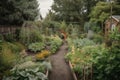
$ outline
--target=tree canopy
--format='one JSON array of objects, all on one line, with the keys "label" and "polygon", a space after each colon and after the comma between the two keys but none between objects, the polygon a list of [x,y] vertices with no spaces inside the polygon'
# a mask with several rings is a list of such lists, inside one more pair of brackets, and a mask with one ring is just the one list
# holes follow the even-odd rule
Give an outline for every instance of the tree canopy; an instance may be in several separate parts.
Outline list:
[{"label": "tree canopy", "polygon": [[52,5],[52,9],[55,14],[55,16],[58,16],[54,18],[58,21],[64,21],[68,23],[72,23],[77,22],[81,24],[82,26],[84,22],[89,21],[89,16],[88,16],[90,13],[92,9],[98,1],[104,1],[102,0],[54,0],[54,4]]},{"label": "tree canopy", "polygon": [[5,25],[3,24],[12,25],[10,24],[15,25],[19,25],[23,23],[24,21],[28,21],[29,20],[31,21],[35,20],[38,15],[38,5],[39,7],[37,0],[0,0],[0,17],[1,21],[0,19],[0,24],[1,24]]},{"label": "tree canopy", "polygon": [[[119,4],[115,2],[111,4],[110,2],[98,2],[94,8],[93,9],[89,16],[90,16],[91,19],[89,20],[92,22],[97,22],[95,23],[104,22],[107,17],[111,15],[111,14],[114,15],[120,15],[119,11],[120,13],[120,4]],[[111,7],[112,9],[112,13],[111,12]]]}]

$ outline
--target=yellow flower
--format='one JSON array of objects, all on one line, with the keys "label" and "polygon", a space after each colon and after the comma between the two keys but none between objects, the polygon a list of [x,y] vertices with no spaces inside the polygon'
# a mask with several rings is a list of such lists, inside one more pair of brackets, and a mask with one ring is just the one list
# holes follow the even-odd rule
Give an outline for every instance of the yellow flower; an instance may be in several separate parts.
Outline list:
[{"label": "yellow flower", "polygon": [[37,59],[40,60],[38,59],[43,59],[50,55],[50,52],[48,50],[44,50],[39,53],[35,55],[36,59]]}]

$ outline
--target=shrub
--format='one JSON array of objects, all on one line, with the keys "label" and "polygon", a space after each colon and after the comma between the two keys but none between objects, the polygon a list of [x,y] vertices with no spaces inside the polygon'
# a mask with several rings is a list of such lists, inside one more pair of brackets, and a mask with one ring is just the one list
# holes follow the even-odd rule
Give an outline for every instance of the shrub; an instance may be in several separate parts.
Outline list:
[{"label": "shrub", "polygon": [[96,43],[97,43],[101,44],[103,41],[103,37],[100,35],[94,34],[96,35],[94,35],[92,40]]},{"label": "shrub", "polygon": [[18,53],[20,51],[18,47],[17,46],[13,44],[8,42],[9,43],[4,42],[6,43],[2,43],[1,48],[2,46],[1,55],[0,53],[1,57],[0,59],[2,60],[0,60],[4,65],[8,65],[8,68],[11,64],[11,67],[14,62],[15,62],[16,58],[17,60],[19,55],[15,53]]},{"label": "shrub", "polygon": [[28,45],[32,43],[38,42],[42,42],[43,40],[43,39],[40,32],[38,27],[32,26],[33,27],[28,26],[26,27],[22,27],[20,33],[20,40],[23,44]]},{"label": "shrub", "polygon": [[28,46],[28,49],[33,52],[35,52],[35,53],[40,51],[44,49],[45,48],[45,44],[41,42],[35,42],[37,43],[33,43]]},{"label": "shrub", "polygon": [[110,37],[112,40],[120,41],[120,32],[118,28],[115,28],[114,31],[111,32]]},{"label": "shrub", "polygon": [[16,29],[15,32],[15,38],[18,42],[20,38],[20,29]]},{"label": "shrub", "polygon": [[18,46],[20,50],[21,51],[25,49],[26,48],[22,43],[18,42],[14,42],[13,44]]},{"label": "shrub", "polygon": [[120,64],[119,62],[120,58],[119,56],[120,56],[119,52],[120,54],[120,46],[116,45],[118,46],[115,45],[113,46],[110,48],[106,50],[105,49],[100,51],[103,51],[101,52],[97,52],[100,54],[96,54],[92,55],[95,57],[93,57],[93,61],[94,67],[93,65],[94,72],[93,76],[94,74],[94,80],[119,80],[120,78],[119,74],[120,76],[120,66],[119,68]]},{"label": "shrub", "polygon": [[61,47],[62,41],[57,35],[56,37],[52,37],[49,43],[50,47],[50,51],[51,53],[55,53],[57,50],[58,48],[59,50],[60,45]]},{"label": "shrub", "polygon": [[[86,76],[89,78],[90,78],[89,75],[90,75],[92,71],[91,72],[92,63],[94,66],[95,62],[94,64],[93,61],[96,62],[98,61],[96,59],[100,59],[99,58],[99,56],[103,55],[101,53],[105,52],[106,51],[104,47],[102,46],[104,45],[95,45],[97,46],[94,45],[92,46],[85,46],[81,48],[71,48],[75,50],[73,50],[69,53],[66,55],[66,59],[69,60],[70,60],[71,64],[72,62],[73,69],[77,74],[79,79],[80,77],[82,79],[85,75]],[[95,57],[97,58],[95,59],[94,59]],[[85,72],[82,71],[85,70]],[[84,76],[83,75],[81,74],[84,74]],[[95,80],[97,80],[96,78]]]},{"label": "shrub", "polygon": [[14,42],[15,41],[15,37],[13,33],[8,33],[4,35],[4,40],[8,42]]},{"label": "shrub", "polygon": [[[8,72],[17,62],[18,60],[19,62],[20,56],[21,55],[15,53],[19,53],[20,50],[19,47],[16,47],[18,46],[12,43],[7,42],[9,43],[5,42],[3,42],[0,46],[1,47],[0,56],[0,65],[3,65],[1,66],[0,67],[0,75],[2,76],[7,74],[5,73]],[[1,74],[2,72],[2,75]]]},{"label": "shrub", "polygon": [[81,48],[85,46],[95,45],[95,43],[93,41],[86,38],[82,39],[77,39],[73,41],[75,47],[77,48]]},{"label": "shrub", "polygon": [[2,52],[0,54],[0,66],[1,64],[0,69],[0,76],[2,77],[4,75],[8,75],[9,74],[9,70],[15,65],[19,58],[18,55],[17,55],[13,53],[12,52],[9,48],[5,49],[7,48],[3,49],[2,47]]},{"label": "shrub", "polygon": [[15,60],[17,59],[16,55],[12,53],[10,49],[5,50],[5,48],[0,55],[0,62],[2,66],[6,67],[10,67],[11,68],[14,64]]},{"label": "shrub", "polygon": [[0,44],[3,40],[3,35],[0,34]]},{"label": "shrub", "polygon": [[13,43],[8,43],[10,42],[6,43],[10,46],[8,46],[12,51],[12,52],[16,54],[20,52],[22,49],[17,45]]}]

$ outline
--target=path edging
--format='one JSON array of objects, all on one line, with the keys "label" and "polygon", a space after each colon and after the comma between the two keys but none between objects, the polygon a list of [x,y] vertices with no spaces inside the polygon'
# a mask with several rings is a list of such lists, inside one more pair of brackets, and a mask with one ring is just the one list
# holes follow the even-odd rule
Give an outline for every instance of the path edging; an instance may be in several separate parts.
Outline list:
[{"label": "path edging", "polygon": [[73,67],[70,61],[69,60],[69,65],[73,76],[74,80],[78,80],[76,75],[74,71],[72,69]]}]

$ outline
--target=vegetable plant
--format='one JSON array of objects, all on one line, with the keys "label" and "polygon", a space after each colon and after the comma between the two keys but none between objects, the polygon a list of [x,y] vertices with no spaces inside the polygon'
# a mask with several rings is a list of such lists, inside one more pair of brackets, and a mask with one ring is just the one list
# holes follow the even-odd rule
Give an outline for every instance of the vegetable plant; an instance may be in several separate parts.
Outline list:
[{"label": "vegetable plant", "polygon": [[16,68],[15,68],[12,70],[10,71],[12,72],[11,75],[12,76],[6,77],[4,77],[3,80],[48,80],[46,75],[41,72],[40,71],[38,66],[37,68],[31,69],[26,69],[20,70]]},{"label": "vegetable plant", "polygon": [[28,49],[31,51],[35,52],[35,53],[40,51],[44,49],[45,48],[45,44],[41,42],[35,42],[37,43],[33,43],[28,46]]}]

